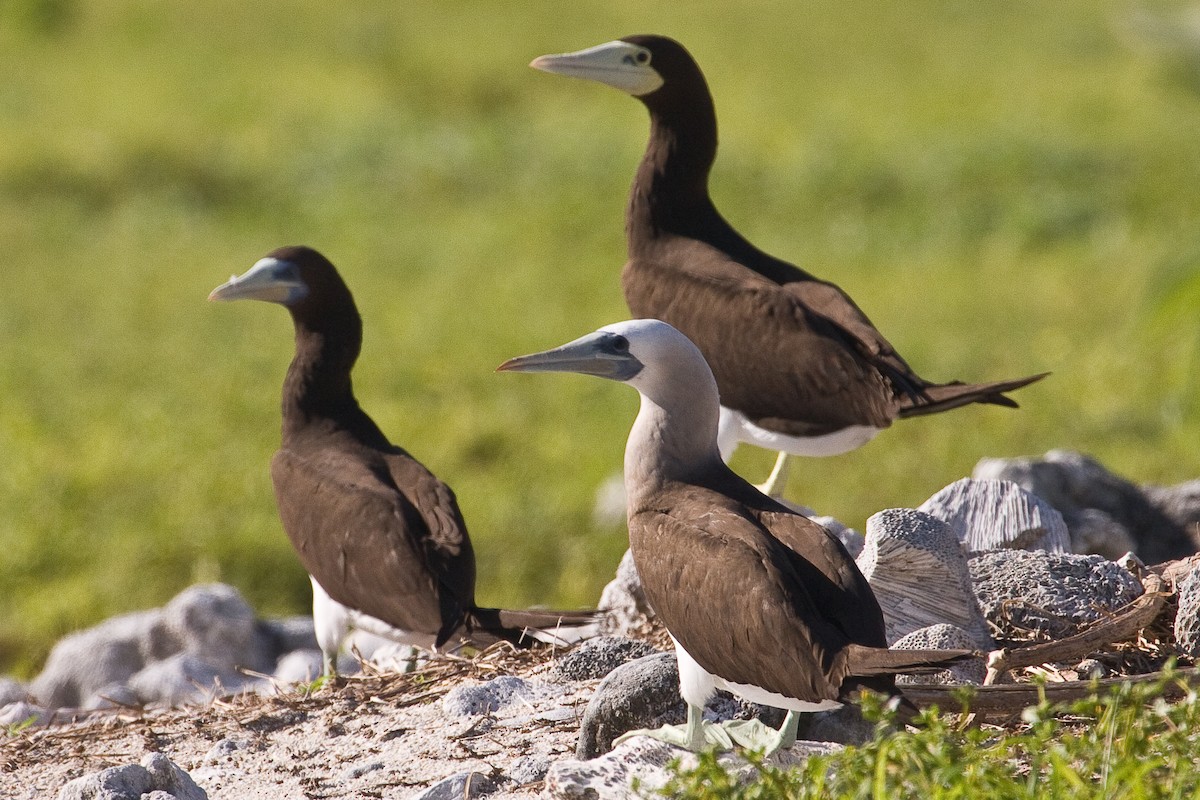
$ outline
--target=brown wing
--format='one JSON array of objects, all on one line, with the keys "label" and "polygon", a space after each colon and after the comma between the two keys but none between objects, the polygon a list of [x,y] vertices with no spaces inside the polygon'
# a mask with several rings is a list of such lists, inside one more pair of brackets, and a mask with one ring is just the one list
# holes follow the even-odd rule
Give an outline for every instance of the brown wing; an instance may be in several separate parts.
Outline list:
[{"label": "brown wing", "polygon": [[[656,317],[674,325],[697,344],[713,369],[724,405],[741,411],[761,425],[795,435],[820,435],[852,425],[888,426],[896,416],[897,396],[887,376],[907,367],[865,317],[837,288],[811,279],[782,286],[730,260],[718,250],[700,242],[676,240],[667,260],[642,258],[628,262],[622,275],[626,299],[635,317]],[[823,303],[819,310],[806,306],[805,296]]]},{"label": "brown wing", "polygon": [[[885,647],[878,607],[868,589],[834,568],[831,576],[776,539],[755,519],[720,494],[696,487],[684,487],[666,492],[656,503],[657,509],[636,513],[630,523],[631,547],[649,602],[672,633],[703,668],[727,680],[756,685],[768,690],[807,701],[839,698],[845,673],[844,649],[851,643]],[[829,534],[811,522],[804,536],[820,541]],[[793,536],[800,536],[806,522],[797,521]]]},{"label": "brown wing", "polygon": [[374,460],[336,449],[305,452],[282,448],[272,460],[272,476],[282,523],[303,565],[333,599],[404,630],[438,634],[448,626],[458,626],[473,601],[474,561],[464,524],[451,491],[407,454],[392,454]]}]

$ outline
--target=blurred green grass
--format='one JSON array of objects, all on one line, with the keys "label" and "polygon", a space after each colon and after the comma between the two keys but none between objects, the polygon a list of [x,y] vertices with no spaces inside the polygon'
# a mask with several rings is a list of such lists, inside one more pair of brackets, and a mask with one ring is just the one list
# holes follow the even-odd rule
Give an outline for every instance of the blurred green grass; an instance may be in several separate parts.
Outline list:
[{"label": "blurred green grass", "polygon": [[[0,310],[0,668],[33,672],[57,636],[117,612],[161,603],[195,579],[232,581],[264,615],[306,611],[309,589],[276,520],[266,466],[278,440],[278,391],[293,346],[286,313],[274,307],[206,305],[206,291],[279,244],[310,243],[338,264],[357,296],[367,328],[355,389],[376,421],[456,489],[477,545],[480,601],[500,605],[593,603],[626,545],[622,527],[595,528],[590,515],[596,486],[617,470],[637,398],[625,388],[580,378],[493,375],[502,359],[565,341],[627,314],[618,288],[625,194],[647,134],[645,110],[615,90],[528,71],[530,58],[648,30],[675,35],[699,57],[716,97],[723,141],[712,183],[718,205],[755,243],[843,285],[924,376],[984,381],[1052,369],[1053,377],[1020,393],[1021,411],[975,408],[901,424],[858,452],[797,467],[788,495],[857,526],[882,507],[915,504],[988,457],[1078,447],[1138,481],[1177,482],[1200,475],[1196,308],[1200,299],[1200,81],[1131,38],[1127,2],[887,3],[880,0],[662,4],[632,2],[409,4],[296,0],[162,4],[133,0],[16,0],[0,7],[0,245],[5,255]],[[766,475],[772,455],[743,447],[734,465],[754,481]]]}]

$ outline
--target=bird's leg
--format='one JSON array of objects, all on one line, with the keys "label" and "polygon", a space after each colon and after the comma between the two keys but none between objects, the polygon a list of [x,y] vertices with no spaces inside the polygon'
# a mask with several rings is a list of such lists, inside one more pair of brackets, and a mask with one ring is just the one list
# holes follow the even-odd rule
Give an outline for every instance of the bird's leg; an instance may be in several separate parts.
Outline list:
[{"label": "bird's leg", "polygon": [[782,497],[783,493],[786,488],[787,478],[789,470],[789,454],[780,450],[775,464],[766,482],[757,487],[762,493],[774,498]]},{"label": "bird's leg", "polygon": [[338,676],[337,661],[337,651],[331,652],[327,650],[323,650],[322,654],[323,658],[323,676],[327,679],[336,679]]},{"label": "bird's leg", "polygon": [[693,752],[698,752],[706,748],[707,744],[704,731],[703,710],[689,703],[687,707],[687,726],[686,730],[688,743],[687,748]]},{"label": "bird's leg", "polygon": [[780,740],[779,749],[789,749],[796,743],[799,723],[799,714],[795,711],[789,710],[779,731],[780,735]]}]

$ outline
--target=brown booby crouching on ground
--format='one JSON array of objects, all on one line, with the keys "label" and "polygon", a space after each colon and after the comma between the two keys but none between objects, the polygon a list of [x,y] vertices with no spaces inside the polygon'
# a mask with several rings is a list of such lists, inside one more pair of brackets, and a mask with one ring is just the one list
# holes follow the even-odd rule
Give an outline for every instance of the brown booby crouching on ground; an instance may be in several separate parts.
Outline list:
[{"label": "brown booby crouching on ground", "polygon": [[754,247],[720,215],[709,196],[708,177],[717,152],[717,122],[712,96],[698,64],[680,43],[660,35],[631,36],[574,53],[540,56],[530,65],[539,70],[597,81],[634,95],[650,110],[650,139],[632,186],[626,216],[628,259],[621,276],[624,294],[633,316],[666,320],[698,345],[716,377],[722,404],[719,443],[726,460],[741,441],[786,453],[819,456],[838,455],[860,446],[897,419],[943,411],[974,402],[1016,407],[1003,393],[1027,385],[1044,375],[984,384],[934,384],[917,375],[844,291]]},{"label": "brown booby crouching on ground", "polygon": [[621,381],[639,390],[642,400],[626,446],[624,471],[630,547],[648,601],[675,641],[682,694],[689,708],[687,730],[671,729],[666,738],[697,750],[707,743],[727,743],[713,726],[701,725],[701,709],[716,689],[724,689],[752,701],[789,710],[788,720],[770,747],[787,747],[795,740],[797,712],[831,709],[849,700],[860,687],[895,694],[894,674],[939,668],[969,655],[966,651],[888,651],[882,612],[867,582],[841,543],[822,526],[774,501],[733,473],[722,460],[716,443],[719,408],[717,385],[700,351],[676,329],[659,320],[637,320],[611,325],[553,350],[509,360],[498,368],[503,371],[583,373]]},{"label": "brown booby crouching on ground", "polygon": [[594,612],[510,611],[475,605],[476,562],[466,527],[452,490],[403,449],[392,444],[359,406],[352,392],[351,371],[360,351],[362,326],[352,295],[332,264],[319,253],[303,246],[276,249],[245,273],[212,290],[209,300],[255,299],[282,304],[294,320],[296,350],[284,383],[282,407],[282,443],[270,466],[281,522],[314,587],[314,622],[327,674],[335,672],[337,650],[353,626],[407,644],[436,649],[467,644],[480,648],[501,639],[524,645],[536,640],[530,628],[554,633],[559,627],[586,624]]}]

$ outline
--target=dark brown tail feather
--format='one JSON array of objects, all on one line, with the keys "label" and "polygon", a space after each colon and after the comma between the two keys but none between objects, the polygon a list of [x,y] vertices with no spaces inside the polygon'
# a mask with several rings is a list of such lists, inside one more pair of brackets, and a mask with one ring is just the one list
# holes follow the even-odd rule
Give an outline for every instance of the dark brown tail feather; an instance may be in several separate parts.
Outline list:
[{"label": "dark brown tail feather", "polygon": [[920,708],[904,695],[903,688],[896,686],[894,676],[898,674],[927,674],[940,671],[968,659],[982,657],[978,651],[957,649],[941,650],[894,650],[853,645],[847,647],[846,656],[849,673],[842,686],[843,694],[860,689],[868,689],[888,695],[898,701],[897,714],[901,723],[908,723],[920,713]]},{"label": "dark brown tail feather", "polygon": [[906,396],[902,399],[898,417],[903,418],[941,412],[974,403],[994,404],[1014,408],[1019,407],[1016,402],[1003,394],[1023,387],[1040,380],[1051,373],[1047,372],[1019,379],[981,384],[968,384],[957,382],[942,384],[934,384],[924,387],[920,396]]},{"label": "dark brown tail feather", "polygon": [[518,647],[530,647],[541,641],[530,632],[537,631],[554,638],[557,629],[571,630],[594,623],[602,612],[595,610],[571,611],[549,610],[513,610],[490,608],[474,608],[466,622],[463,637],[476,646],[485,646],[501,640],[509,642]]},{"label": "dark brown tail feather", "polygon": [[868,678],[874,676],[904,674],[922,674],[940,671],[968,659],[980,657],[980,653],[972,650],[958,649],[934,650],[897,650],[850,644],[845,651],[846,664],[848,676]]}]

